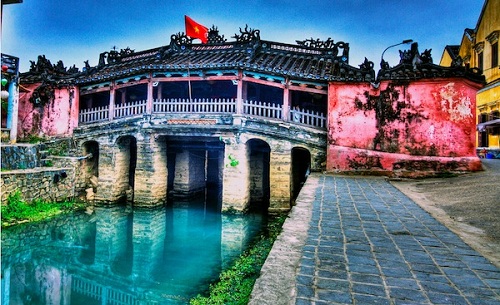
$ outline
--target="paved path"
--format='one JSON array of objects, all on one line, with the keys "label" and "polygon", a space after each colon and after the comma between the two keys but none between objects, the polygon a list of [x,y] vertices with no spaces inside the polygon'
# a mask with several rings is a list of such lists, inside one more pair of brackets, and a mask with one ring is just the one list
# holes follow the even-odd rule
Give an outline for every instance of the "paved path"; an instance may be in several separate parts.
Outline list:
[{"label": "paved path", "polygon": [[378,304],[500,304],[500,270],[489,262],[383,178],[350,177],[313,174],[308,179],[284,226],[283,232],[277,240],[255,285],[250,304],[359,304],[363,305]]}]

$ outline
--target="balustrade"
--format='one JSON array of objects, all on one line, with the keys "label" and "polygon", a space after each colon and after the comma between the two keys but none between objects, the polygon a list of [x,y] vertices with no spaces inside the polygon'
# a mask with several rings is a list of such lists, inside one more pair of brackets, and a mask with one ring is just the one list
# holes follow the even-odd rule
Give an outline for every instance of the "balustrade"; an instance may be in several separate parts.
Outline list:
[{"label": "balustrade", "polygon": [[243,101],[243,113],[251,116],[255,116],[268,118],[275,119],[282,119],[282,105],[272,103],[268,103],[257,101]]},{"label": "balustrade", "polygon": [[100,106],[100,107],[85,109],[81,110],[79,114],[79,122],[82,123],[91,123],[105,121],[109,120],[109,106]]},{"label": "balustrade", "polygon": [[221,114],[236,113],[236,99],[225,99],[221,98],[211,99],[206,99],[202,98],[200,99],[158,99],[153,102],[153,113],[212,113]]},{"label": "balustrade", "polygon": [[144,101],[136,101],[125,103],[115,105],[114,110],[114,118],[119,118],[130,117],[138,115],[141,115],[146,113],[146,107],[147,101],[143,100]]},{"label": "balustrade", "polygon": [[[198,99],[154,99],[152,105],[152,114],[177,114],[181,113],[192,114],[237,114],[237,100],[232,98],[200,98]],[[321,129],[326,129],[326,117],[324,113],[312,111],[313,110],[295,108],[288,111],[288,118],[283,119],[283,105],[258,101],[244,100],[242,103],[242,114],[252,117],[258,117],[276,120],[282,120]],[[128,102],[114,105],[113,119],[130,117],[147,114],[147,100]],[[80,110],[79,119],[81,124],[86,124],[100,122],[110,120],[109,115],[109,106],[103,106],[99,107]]]}]

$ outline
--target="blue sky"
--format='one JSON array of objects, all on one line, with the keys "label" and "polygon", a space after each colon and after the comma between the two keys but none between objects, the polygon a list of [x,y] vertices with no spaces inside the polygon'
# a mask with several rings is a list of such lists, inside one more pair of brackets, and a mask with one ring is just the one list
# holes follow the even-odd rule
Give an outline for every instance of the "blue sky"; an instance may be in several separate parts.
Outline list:
[{"label": "blue sky", "polygon": [[[119,49],[130,48],[137,51],[168,45],[172,34],[184,31],[184,15],[188,15],[197,22],[209,27],[215,25],[228,41],[233,41],[233,36],[246,26],[260,30],[261,39],[289,43],[310,38],[325,40],[330,37],[336,42],[343,41],[350,44],[350,64],[357,67],[366,57],[373,62],[378,70],[381,54],[386,47],[406,39],[412,39],[418,43],[420,52],[431,48],[434,62],[439,63],[445,45],[460,44],[464,28],[475,28],[484,0],[332,0],[328,1],[310,0],[235,1],[145,0],[138,1],[128,0],[24,0],[23,4],[12,4],[3,6],[2,53],[20,57],[21,72],[28,71],[31,60],[36,61],[38,55],[44,54],[54,64],[61,59],[66,67],[75,66],[81,69],[87,59],[92,67],[98,63],[99,54],[115,46]],[[408,49],[409,45],[389,49],[384,56],[392,67],[399,62],[399,49]]]}]

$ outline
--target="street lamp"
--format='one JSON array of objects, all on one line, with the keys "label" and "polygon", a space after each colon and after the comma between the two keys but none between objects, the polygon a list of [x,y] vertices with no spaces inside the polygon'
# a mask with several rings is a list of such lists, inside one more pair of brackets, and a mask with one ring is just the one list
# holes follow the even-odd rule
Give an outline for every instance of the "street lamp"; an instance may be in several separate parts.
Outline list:
[{"label": "street lamp", "polygon": [[405,44],[411,43],[414,41],[411,39],[406,39],[399,43],[389,46],[382,52],[380,66],[381,64],[381,68],[383,68],[383,64],[384,62],[383,57],[385,52],[390,48],[400,45]]}]

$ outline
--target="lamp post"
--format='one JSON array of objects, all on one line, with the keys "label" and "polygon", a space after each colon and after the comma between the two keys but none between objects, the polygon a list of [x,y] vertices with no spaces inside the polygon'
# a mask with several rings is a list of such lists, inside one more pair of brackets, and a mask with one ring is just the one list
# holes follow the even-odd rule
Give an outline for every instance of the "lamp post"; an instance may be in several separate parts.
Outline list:
[{"label": "lamp post", "polygon": [[411,43],[414,41],[411,39],[406,39],[399,43],[389,46],[382,52],[380,65],[381,65],[382,68],[383,66],[384,61],[383,59],[384,53],[390,48],[400,45],[405,44]]}]

